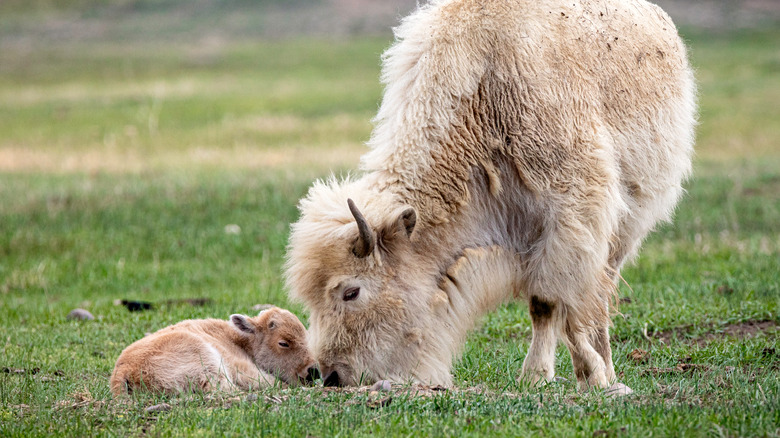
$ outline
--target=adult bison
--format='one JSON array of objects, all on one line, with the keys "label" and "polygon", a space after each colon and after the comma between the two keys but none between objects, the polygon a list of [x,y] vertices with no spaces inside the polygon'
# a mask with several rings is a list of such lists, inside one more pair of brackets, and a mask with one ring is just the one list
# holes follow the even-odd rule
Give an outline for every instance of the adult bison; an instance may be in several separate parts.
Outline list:
[{"label": "adult bison", "polygon": [[384,97],[362,166],[367,172],[362,178],[316,182],[300,204],[301,218],[292,228],[285,274],[291,296],[302,301],[310,313],[310,343],[328,385],[353,385],[383,379],[450,385],[450,368],[468,332],[480,317],[508,298],[528,301],[534,334],[521,372],[533,382],[554,377],[554,349],[559,338],[567,345],[581,386],[608,387],[615,379],[609,342],[610,308],[620,268],[657,222],[669,219],[690,169],[695,118],[695,85],[683,45],[670,19],[660,8],[642,0],[444,0],[422,6],[396,28],[396,42],[383,56]]}]

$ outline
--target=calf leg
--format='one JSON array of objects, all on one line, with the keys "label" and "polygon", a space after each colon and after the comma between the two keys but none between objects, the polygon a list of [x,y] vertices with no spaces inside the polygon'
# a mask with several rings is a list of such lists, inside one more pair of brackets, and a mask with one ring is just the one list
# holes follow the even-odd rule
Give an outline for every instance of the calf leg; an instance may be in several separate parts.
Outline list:
[{"label": "calf leg", "polygon": [[237,387],[245,390],[249,390],[273,386],[276,379],[271,375],[261,370],[253,363],[249,361],[241,361],[236,363],[234,368],[233,381]]},{"label": "calf leg", "polygon": [[530,347],[522,368],[523,377],[535,384],[541,381],[550,381],[554,378],[555,350],[557,342],[556,329],[558,325],[555,320],[556,312],[556,305],[542,300],[534,296],[530,299],[529,308],[532,320],[532,339]]}]

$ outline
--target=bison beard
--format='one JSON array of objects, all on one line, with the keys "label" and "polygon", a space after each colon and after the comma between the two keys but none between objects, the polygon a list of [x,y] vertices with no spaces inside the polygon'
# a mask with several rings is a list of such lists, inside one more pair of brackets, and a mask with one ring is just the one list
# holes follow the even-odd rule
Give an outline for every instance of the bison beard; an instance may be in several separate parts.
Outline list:
[{"label": "bison beard", "polygon": [[582,387],[607,387],[616,380],[609,343],[610,307],[621,267],[635,255],[643,239],[659,221],[669,220],[690,170],[695,118],[695,87],[685,48],[666,13],[644,0],[569,1],[435,0],[406,18],[396,30],[396,42],[383,56],[384,97],[362,166],[367,173],[359,179],[317,181],[300,204],[301,218],[292,228],[286,266],[286,279],[290,296],[303,302],[310,314],[310,343],[328,385],[356,385],[382,379],[450,385],[452,363],[478,319],[508,299],[528,301],[534,334],[521,372],[531,383],[553,379],[556,342],[563,341],[571,353],[575,374]]}]

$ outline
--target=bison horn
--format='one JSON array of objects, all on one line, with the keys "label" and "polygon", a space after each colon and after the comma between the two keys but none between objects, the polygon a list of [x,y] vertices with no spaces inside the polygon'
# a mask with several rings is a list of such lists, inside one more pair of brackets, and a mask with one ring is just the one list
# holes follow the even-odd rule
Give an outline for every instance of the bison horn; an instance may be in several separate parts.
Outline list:
[{"label": "bison horn", "polygon": [[348,205],[351,212],[356,221],[359,232],[359,236],[353,247],[353,253],[359,258],[364,258],[373,252],[375,244],[374,236],[365,218],[357,208],[352,200],[353,199],[347,199]]}]

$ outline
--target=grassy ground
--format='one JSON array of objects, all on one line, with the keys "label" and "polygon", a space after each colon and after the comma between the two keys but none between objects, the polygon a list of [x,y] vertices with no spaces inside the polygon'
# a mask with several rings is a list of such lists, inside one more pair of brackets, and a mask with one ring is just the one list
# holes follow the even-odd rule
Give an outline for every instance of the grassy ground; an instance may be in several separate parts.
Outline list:
[{"label": "grassy ground", "polygon": [[[515,382],[530,339],[530,322],[524,306],[508,305],[492,315],[474,332],[454,370],[457,389],[395,388],[392,393],[272,388],[257,394],[113,400],[108,391],[107,378],[121,349],[144,334],[185,318],[223,317],[263,302],[287,306],[305,318],[301,308],[287,302],[279,276],[289,224],[296,219],[295,203],[316,176],[355,168],[379,100],[378,57],[389,40],[226,42],[211,46],[92,43],[32,49],[14,46],[0,52],[0,393],[0,436],[89,435],[278,435],[283,436],[390,435],[769,436],[780,436],[780,360],[777,330],[780,279],[780,31],[770,30],[716,35],[686,32],[700,83],[701,116],[695,177],[672,225],[664,226],[648,240],[636,264],[624,270],[622,315],[615,318],[613,350],[618,372],[636,394],[612,400],[599,393],[579,393],[571,381],[530,389]],[[155,311],[131,313],[112,302],[126,298],[157,302]],[[66,313],[77,306],[90,310],[96,321],[66,321]],[[567,351],[558,350],[559,375],[572,377]],[[206,306],[166,303],[167,299],[211,298]],[[147,412],[144,408],[165,401],[173,408],[165,412]],[[229,224],[240,225],[240,235],[224,232]]]}]

